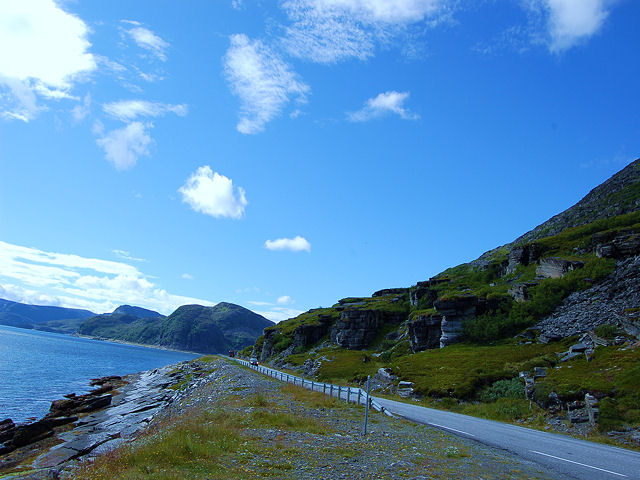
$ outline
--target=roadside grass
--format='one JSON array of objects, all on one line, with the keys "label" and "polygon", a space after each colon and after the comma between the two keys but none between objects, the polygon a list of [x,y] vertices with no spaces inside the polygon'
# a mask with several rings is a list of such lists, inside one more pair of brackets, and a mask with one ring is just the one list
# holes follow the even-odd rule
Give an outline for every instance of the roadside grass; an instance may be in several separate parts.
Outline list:
[{"label": "roadside grass", "polygon": [[400,379],[413,382],[415,391],[423,395],[434,397],[454,397],[460,399],[469,399],[480,389],[497,381],[516,377],[520,371],[532,370],[536,366],[553,366],[557,361],[556,352],[567,348],[561,343],[520,345],[510,342],[491,346],[481,346],[465,344],[455,344],[443,349],[429,350],[395,359],[390,363],[394,372]]},{"label": "roadside grass", "polygon": [[[109,480],[117,478],[128,479],[144,478],[157,479],[210,478],[210,475],[222,475],[227,470],[221,462],[225,457],[238,451],[241,444],[241,435],[238,418],[225,412],[218,412],[188,412],[168,423],[159,425],[134,443],[125,445],[97,458],[94,462],[82,464],[74,473],[74,478],[80,480]],[[235,475],[234,478],[250,478]]]},{"label": "roadside grass", "polygon": [[[247,396],[233,395],[221,400],[222,407],[213,410],[192,409],[179,416],[156,425],[133,442],[122,446],[89,462],[82,463],[74,473],[74,479],[82,480],[135,479],[144,478],[161,480],[178,479],[198,479],[221,478],[248,479],[270,477],[278,478],[278,474],[295,468],[285,459],[295,456],[295,451],[277,444],[272,448],[266,449],[261,440],[251,433],[254,429],[259,428],[323,435],[334,433],[334,429],[311,416],[292,411],[274,396],[259,392]],[[281,390],[285,397],[312,407],[327,409],[341,406],[336,399],[326,398],[321,394],[290,385],[284,385]],[[245,468],[242,460],[248,455],[264,457],[271,460],[260,466],[260,475],[256,477],[256,471]]]},{"label": "roadside grass", "polygon": [[281,391],[292,398],[297,402],[302,402],[313,408],[332,409],[340,409],[345,408],[347,403],[334,397],[330,397],[319,392],[315,392],[305,388],[289,384],[285,384],[281,387]]},{"label": "roadside grass", "polygon": [[330,349],[325,352],[321,349],[318,353],[318,356],[326,356],[330,361],[323,361],[318,371],[317,378],[322,381],[331,382],[361,383],[365,381],[368,375],[374,376],[379,368],[385,366],[384,362],[373,356],[371,352],[355,350]]}]

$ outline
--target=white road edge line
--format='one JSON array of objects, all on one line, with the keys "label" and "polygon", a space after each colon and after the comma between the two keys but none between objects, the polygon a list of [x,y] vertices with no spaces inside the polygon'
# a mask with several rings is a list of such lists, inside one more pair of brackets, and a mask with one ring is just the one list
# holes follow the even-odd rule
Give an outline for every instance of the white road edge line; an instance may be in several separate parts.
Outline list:
[{"label": "white road edge line", "polygon": [[574,461],[548,454],[537,451],[531,450],[531,452],[538,454],[556,459],[570,463],[601,471],[622,477],[627,477],[627,475],[622,474],[611,471],[605,469]]},{"label": "white road edge line", "polygon": [[475,437],[476,436],[472,434],[464,431],[459,430],[449,427],[433,423],[429,422],[426,424],[433,426],[449,430],[473,437]]}]

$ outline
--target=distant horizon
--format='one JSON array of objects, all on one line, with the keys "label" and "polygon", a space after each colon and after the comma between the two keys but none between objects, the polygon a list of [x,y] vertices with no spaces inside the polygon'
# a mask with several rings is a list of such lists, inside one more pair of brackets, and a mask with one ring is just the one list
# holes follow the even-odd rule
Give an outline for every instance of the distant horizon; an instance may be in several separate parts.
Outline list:
[{"label": "distant horizon", "polygon": [[13,46],[0,54],[0,297],[23,303],[110,312],[123,303],[168,314],[183,304],[215,305],[223,301],[239,305],[277,322],[348,296],[367,296],[381,289],[415,284],[516,238],[569,207],[640,155],[640,97],[637,93],[640,2],[537,0],[526,2],[462,2],[451,0],[289,0],[265,4],[242,0],[177,2],[164,0],[104,3],[29,0],[0,4],[0,42]]}]

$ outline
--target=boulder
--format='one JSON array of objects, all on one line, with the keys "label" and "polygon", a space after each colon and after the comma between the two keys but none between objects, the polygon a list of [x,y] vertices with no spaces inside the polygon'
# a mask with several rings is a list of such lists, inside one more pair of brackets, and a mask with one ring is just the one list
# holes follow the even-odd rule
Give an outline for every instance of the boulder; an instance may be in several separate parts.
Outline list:
[{"label": "boulder", "polygon": [[588,349],[588,345],[584,343],[579,343],[571,346],[569,351],[572,352],[576,352],[580,353],[584,352]]},{"label": "boulder", "polygon": [[404,381],[400,381],[397,386],[396,393],[403,398],[407,398],[414,394],[413,382]]},{"label": "boulder", "polygon": [[62,400],[57,400],[52,402],[49,413],[48,412],[47,417],[68,417],[74,414],[90,412],[110,405],[113,396],[110,394],[95,396],[88,394],[73,397]]}]

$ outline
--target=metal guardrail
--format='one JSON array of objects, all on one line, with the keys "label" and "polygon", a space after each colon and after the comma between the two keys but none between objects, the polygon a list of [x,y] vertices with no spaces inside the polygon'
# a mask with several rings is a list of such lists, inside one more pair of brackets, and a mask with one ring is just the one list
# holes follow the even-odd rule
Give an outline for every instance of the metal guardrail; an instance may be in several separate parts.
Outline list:
[{"label": "metal guardrail", "polygon": [[226,357],[230,360],[233,360],[254,370],[281,381],[322,393],[326,395],[347,401],[349,403],[355,403],[359,405],[366,405],[368,399],[370,407],[389,416],[394,416],[381,405],[374,401],[370,394],[368,397],[366,391],[358,387],[351,387],[322,382],[318,382],[260,365],[256,366],[251,364],[247,361],[238,358]]}]

